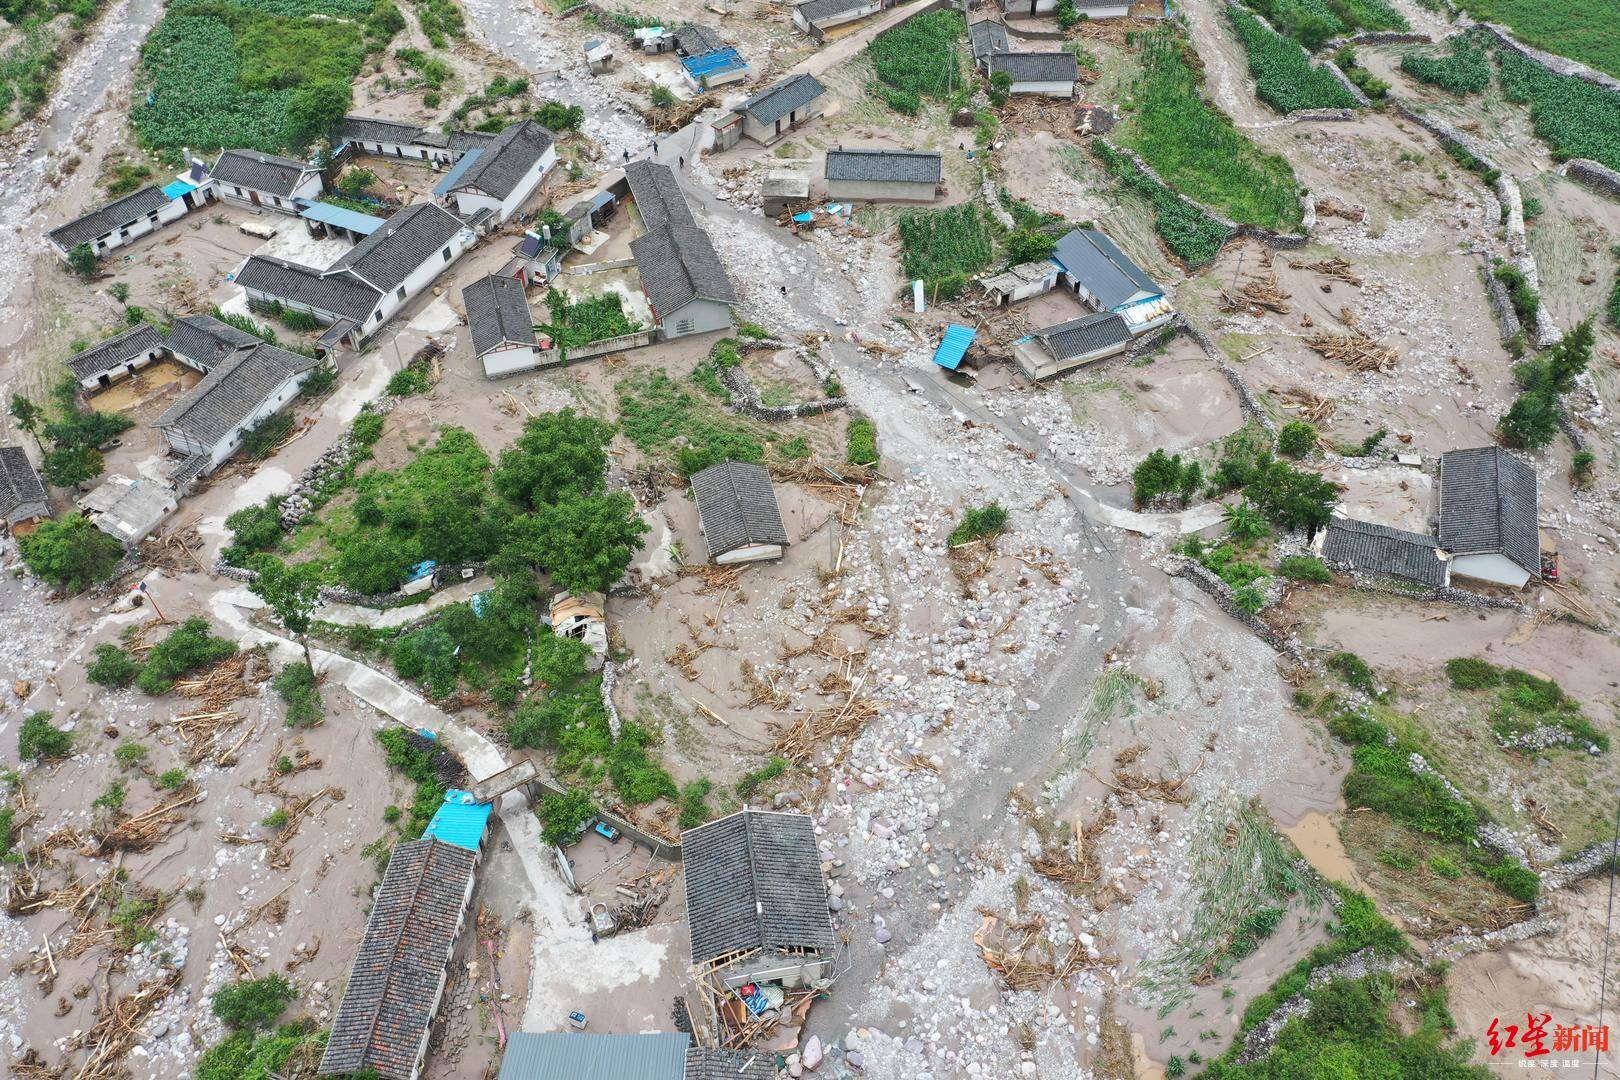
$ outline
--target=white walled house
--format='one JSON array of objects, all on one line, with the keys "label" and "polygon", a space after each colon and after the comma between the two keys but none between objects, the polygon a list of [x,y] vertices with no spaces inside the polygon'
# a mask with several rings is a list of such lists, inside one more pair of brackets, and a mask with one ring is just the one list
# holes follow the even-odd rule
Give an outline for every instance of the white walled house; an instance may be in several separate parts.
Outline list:
[{"label": "white walled house", "polygon": [[106,387],[124,379],[159,359],[167,350],[164,337],[155,327],[144,323],[107,339],[80,352],[68,360],[68,366],[83,390],[91,391]]},{"label": "white walled house", "polygon": [[179,398],[153,425],[165,435],[173,451],[197,463],[188,474],[194,477],[216,469],[236,451],[248,429],[285,408],[297,394],[302,381],[318,364],[318,360],[262,343],[253,348],[240,350],[215,367],[202,381]]},{"label": "white walled house", "polygon": [[264,304],[275,301],[293,309],[308,312],[332,328],[322,341],[346,341],[354,349],[377,332],[398,309],[426,288],[475,243],[475,235],[458,217],[434,203],[417,203],[405,208],[325,270],[263,256],[250,256],[234,276],[251,303]]},{"label": "white walled house", "polygon": [[383,119],[352,115],[346,117],[335,126],[332,136],[333,149],[420,162],[436,166],[452,165],[470,150],[487,146],[497,137],[493,134],[469,131],[434,132],[416,125]]},{"label": "white walled house", "polygon": [[1118,313],[1124,318],[1133,335],[1139,335],[1168,323],[1175,315],[1173,306],[1160,287],[1105,234],[1095,229],[1074,229],[1058,240],[1051,260],[1062,271],[1061,278],[1067,288],[1097,311]]},{"label": "white walled house", "polygon": [[1050,98],[1067,99],[1073,98],[1075,85],[1078,77],[1078,64],[1075,56],[1066,51],[1036,53],[1015,52],[993,53],[986,58],[986,65],[991,76],[1005,72],[1012,80],[1009,92],[1015,95],[1036,95]]},{"label": "white walled house", "polygon": [[210,171],[223,199],[232,204],[256,209],[261,208],[294,215],[300,211],[297,200],[314,200],[323,193],[323,184],[320,170],[309,163],[252,150],[224,150]]},{"label": "white walled house", "polygon": [[177,318],[171,325],[165,342],[168,353],[176,360],[197,371],[206,373],[239,350],[256,347],[263,339],[208,315],[190,315]]},{"label": "white walled house", "polygon": [[468,151],[434,190],[435,195],[454,202],[457,212],[485,229],[497,227],[512,218],[539,186],[557,159],[553,135],[541,125],[531,120],[524,120],[505,129],[488,146]]},{"label": "white walled house", "polygon": [[1060,374],[1122,352],[1129,348],[1133,338],[1123,318],[1114,312],[1099,312],[1036,331],[1014,343],[1014,360],[1027,377],[1037,380]]},{"label": "white walled house", "polygon": [[802,31],[819,40],[825,32],[835,27],[875,14],[887,5],[881,0],[807,0],[795,6],[792,18],[795,25]]},{"label": "white walled house", "polygon": [[1450,555],[1450,575],[1518,589],[1541,574],[1541,551],[1538,514],[1538,482],[1532,467],[1499,446],[1447,451],[1441,456],[1438,539],[1440,548]]},{"label": "white walled house", "polygon": [[699,525],[711,563],[722,565],[780,558],[789,543],[768,470],[760,464],[733,461],[725,461],[701,470],[690,477],[691,494],[699,513]]},{"label": "white walled house", "polygon": [[60,259],[66,260],[70,252],[81,244],[89,246],[98,256],[129,243],[183,217],[195,206],[213,200],[213,186],[205,184],[199,187],[186,186],[182,192],[179,181],[166,189],[153,186],[142,188],[48,232],[47,238]]},{"label": "white walled house", "polygon": [[732,308],[738,301],[737,294],[706,232],[700,226],[668,225],[633,240],[630,245],[661,340],[727,329],[733,325]]},{"label": "white walled house", "polygon": [[519,278],[489,275],[470,284],[461,292],[474,356],[481,365],[486,378],[493,379],[538,368],[548,360],[557,361],[558,354],[537,338],[523,283]]},{"label": "white walled house", "polygon": [[811,74],[797,74],[772,85],[749,98],[736,107],[735,111],[742,119],[742,134],[763,145],[768,145],[822,113],[824,107],[825,87]]},{"label": "white walled house", "polygon": [[824,168],[827,199],[844,201],[894,201],[927,202],[936,198],[942,175],[942,158],[938,152],[878,149],[848,149],[840,147],[826,150]]},{"label": "white walled house", "polygon": [[[1129,0],[1072,0],[1076,12],[1093,19],[1122,18],[1128,16],[1130,8]],[[1007,17],[1030,17],[1055,14],[1059,0],[999,0],[1001,9]]]}]

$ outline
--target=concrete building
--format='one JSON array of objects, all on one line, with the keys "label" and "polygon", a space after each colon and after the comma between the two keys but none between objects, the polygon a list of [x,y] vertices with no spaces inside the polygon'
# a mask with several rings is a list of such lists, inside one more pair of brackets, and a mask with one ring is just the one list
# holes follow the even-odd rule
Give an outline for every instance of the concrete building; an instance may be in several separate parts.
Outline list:
[{"label": "concrete building", "polygon": [[447,980],[447,968],[464,922],[476,878],[478,852],[429,836],[396,844],[368,917],[368,922],[317,1073],[324,1076],[373,1070],[382,1080],[418,1080],[434,1020]]},{"label": "concrete building", "polygon": [[795,6],[792,17],[794,23],[799,29],[818,41],[832,28],[870,16],[891,5],[892,0],[806,0]]},{"label": "concrete building", "polygon": [[1118,313],[1124,318],[1133,335],[1139,335],[1169,322],[1174,316],[1174,308],[1157,285],[1103,233],[1095,229],[1074,229],[1058,241],[1052,260],[1062,272],[1062,281],[1075,295],[1097,311]]},{"label": "concrete building", "polygon": [[1499,446],[1446,451],[1441,457],[1438,543],[1450,556],[1451,575],[1516,588],[1541,575],[1541,551],[1538,516],[1538,484],[1533,468]]},{"label": "concrete building", "polygon": [[710,562],[723,565],[779,558],[789,543],[768,470],[762,465],[727,460],[691,475],[690,484]]},{"label": "concrete building", "polygon": [[610,43],[600,39],[593,39],[585,42],[583,46],[583,51],[588,71],[593,75],[604,74],[610,71],[613,65],[614,54]]},{"label": "concrete building", "polygon": [[302,209],[297,200],[311,201],[319,197],[324,191],[320,169],[309,163],[252,150],[224,150],[210,171],[222,198],[229,203],[245,207],[268,209],[295,216]]},{"label": "concrete building", "polygon": [[685,24],[676,30],[673,35],[676,50],[680,54],[683,75],[688,85],[695,91],[709,90],[743,80],[750,69],[736,48],[727,45],[712,28],[697,24]]},{"label": "concrete building", "polygon": [[175,319],[165,339],[166,350],[176,360],[197,371],[206,373],[239,350],[257,347],[262,341],[256,336],[208,315],[190,315]]},{"label": "concrete building", "polygon": [[1398,578],[1437,588],[1449,586],[1450,566],[1448,558],[1433,537],[1374,523],[1336,516],[1315,538],[1314,549],[1327,565],[1333,568],[1377,576]]},{"label": "concrete building", "polygon": [[761,210],[768,217],[775,217],[789,208],[809,202],[811,191],[811,180],[808,173],[794,170],[773,170],[768,172],[761,185]]},{"label": "concrete building", "polygon": [[334,149],[338,154],[353,152],[417,161],[436,166],[452,165],[470,150],[487,146],[498,136],[489,133],[466,131],[443,132],[401,122],[350,114],[335,126],[331,136]]},{"label": "concrete building", "polygon": [[991,77],[1004,72],[1012,79],[1009,92],[1014,95],[1033,95],[1061,99],[1073,99],[1079,66],[1073,53],[1057,51],[1053,52],[1001,52],[988,55],[986,64]]},{"label": "concrete building", "polygon": [[800,73],[775,83],[749,98],[736,107],[735,113],[741,117],[741,134],[763,145],[769,145],[810,120],[821,115],[824,107],[825,88],[813,75]]},{"label": "concrete building", "polygon": [[40,523],[52,516],[46,489],[40,476],[31,464],[24,449],[19,446],[0,446],[0,521],[13,536],[20,537],[30,534]]},{"label": "concrete building", "polygon": [[148,479],[113,475],[77,501],[78,506],[96,527],[131,549],[151,534],[166,517],[177,509],[178,504],[172,489]]},{"label": "concrete building", "polygon": [[[1092,19],[1123,18],[1129,15],[1130,5],[1128,0],[1071,0],[1078,13],[1083,14]],[[1059,0],[999,0],[1000,8],[1008,18],[1055,15]]]},{"label": "concrete building", "polygon": [[1124,319],[1116,313],[1100,312],[1036,331],[1015,343],[1014,360],[1025,375],[1033,379],[1048,378],[1125,351],[1130,345],[1132,337]]},{"label": "concrete building", "polygon": [[82,244],[87,246],[98,256],[129,243],[183,217],[193,209],[214,202],[217,189],[211,180],[203,179],[196,184],[181,179],[163,187],[149,186],[122,197],[48,232],[46,236],[56,254],[65,261],[70,252]]},{"label": "concrete building", "polygon": [[91,391],[109,386],[126,378],[162,357],[167,351],[167,345],[163,335],[152,325],[143,323],[83,350],[69,359],[67,365],[83,390]]},{"label": "concrete building", "polygon": [[832,200],[878,202],[927,202],[936,199],[942,175],[942,158],[938,152],[882,149],[849,149],[841,148],[826,150],[824,169],[827,197]]},{"label": "concrete building", "polygon": [[487,147],[470,150],[460,158],[450,172],[434,189],[435,195],[454,203],[456,211],[481,233],[497,228],[513,217],[539,186],[557,159],[553,135],[533,120],[525,120],[504,129]]},{"label": "concrete building", "polygon": [[329,267],[318,269],[264,256],[249,256],[235,277],[253,303],[281,302],[284,306],[312,314],[330,328],[322,343],[345,341],[354,349],[377,332],[401,306],[425,289],[475,242],[474,233],[458,217],[433,203],[415,203],[389,218],[387,227],[372,233]]},{"label": "concrete building", "polygon": [[1007,307],[1022,301],[1042,295],[1056,287],[1060,271],[1049,259],[1015,265],[1005,271],[982,280],[981,284],[992,304],[1002,307]]},{"label": "concrete building", "polygon": [[743,810],[681,834],[693,968],[704,978],[711,978],[731,990],[748,983],[774,984],[786,988],[810,987],[832,976],[836,947],[812,818],[802,814]]},{"label": "concrete building", "polygon": [[461,294],[467,318],[472,350],[486,377],[492,379],[536,369],[549,360],[556,363],[561,357],[537,338],[523,283],[515,278],[490,275],[469,284]]},{"label": "concrete building", "polygon": [[993,18],[978,21],[969,25],[970,45],[972,55],[976,66],[987,75],[989,74],[989,61],[992,56],[1011,51],[1009,36],[1005,24]]},{"label": "concrete building", "polygon": [[297,394],[303,380],[319,361],[260,342],[254,347],[236,351],[210,371],[203,380],[180,397],[153,425],[166,436],[173,451],[187,458],[175,478],[185,483],[218,467],[238,449],[245,433],[286,406]]},{"label": "concrete building", "polygon": [[625,166],[625,181],[647,232],[633,240],[630,246],[660,339],[668,339],[730,328],[737,294],[706,232],[697,223],[671,168],[640,159]]}]

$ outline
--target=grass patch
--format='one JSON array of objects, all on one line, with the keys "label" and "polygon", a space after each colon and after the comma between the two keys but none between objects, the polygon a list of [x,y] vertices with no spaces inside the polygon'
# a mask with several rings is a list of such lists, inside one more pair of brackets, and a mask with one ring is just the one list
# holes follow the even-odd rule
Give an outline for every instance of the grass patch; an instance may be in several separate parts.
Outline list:
[{"label": "grass patch", "polygon": [[621,295],[613,292],[572,300],[554,288],[548,291],[545,302],[551,321],[543,327],[564,349],[583,346],[598,341],[633,333],[642,328],[624,314]]},{"label": "grass patch", "polygon": [[1187,204],[1173,191],[1146,174],[1129,158],[1112,150],[1102,141],[1095,141],[1092,148],[1110,173],[1125,188],[1143,197],[1153,209],[1155,230],[1173,254],[1194,267],[1212,262],[1231,234],[1226,227],[1207,214]]},{"label": "grass patch", "polygon": [[846,459],[849,463],[859,465],[874,465],[881,459],[877,444],[877,426],[872,420],[862,417],[857,417],[850,420],[846,430]]},{"label": "grass patch", "polygon": [[951,548],[962,546],[975,540],[997,536],[1009,527],[1009,516],[1006,510],[997,503],[990,503],[985,506],[968,509],[946,539]]},{"label": "grass patch", "polygon": [[1237,221],[1284,231],[1298,230],[1302,220],[1297,181],[1285,157],[1265,152],[1239,132],[1230,119],[1202,96],[1202,75],[1184,37],[1167,27],[1141,36],[1143,71],[1133,85],[1127,123],[1122,125],[1121,140],[1135,150],[1175,189]]},{"label": "grass patch", "polygon": [[[694,396],[661,369],[635,372],[615,385],[620,429],[639,449],[676,467],[685,476],[724,460],[758,462],[764,459],[764,445],[752,428],[723,415],[710,404]],[[678,437],[687,440],[685,446],[674,446]]]},{"label": "grass patch", "polygon": [[957,296],[971,277],[990,263],[994,254],[993,236],[990,223],[975,203],[965,203],[954,207],[938,210],[906,210],[901,212],[898,223],[902,252],[902,269],[908,280],[923,279],[934,301]]}]

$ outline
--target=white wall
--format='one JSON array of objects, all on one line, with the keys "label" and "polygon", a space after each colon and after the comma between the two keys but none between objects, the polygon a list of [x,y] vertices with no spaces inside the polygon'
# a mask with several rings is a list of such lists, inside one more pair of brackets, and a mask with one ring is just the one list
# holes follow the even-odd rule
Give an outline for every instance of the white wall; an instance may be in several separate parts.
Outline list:
[{"label": "white wall", "polygon": [[[294,198],[317,199],[324,190],[319,172],[311,172],[293,190],[292,196],[284,196],[225,181],[219,181],[219,191],[225,201],[234,205],[250,208],[259,208],[296,216],[300,211],[294,202]],[[259,202],[253,203],[253,197],[256,193]]]},{"label": "white wall", "polygon": [[1129,347],[1129,342],[1113,345],[1061,361],[1056,360],[1038,340],[1032,339],[1018,343],[1014,350],[1014,358],[1017,365],[1026,376],[1039,380],[1078,368],[1124,351]]},{"label": "white wall", "polygon": [[486,379],[494,379],[538,368],[544,363],[546,354],[536,345],[510,345],[496,348],[485,354],[481,360]]},{"label": "white wall", "polygon": [[1033,0],[1033,8],[1031,0],[1001,0],[1001,5],[1004,12],[1010,15],[1028,15],[1032,13],[1048,13],[1054,11],[1057,6],[1057,0]]},{"label": "white wall", "polygon": [[780,558],[782,554],[782,546],[773,544],[753,544],[732,550],[712,559],[716,565],[724,565]]},{"label": "white wall", "polygon": [[[437,277],[463,255],[475,240],[469,230],[462,229],[406,278],[402,285],[386,294],[365,324],[358,329],[361,338],[374,334],[401,307],[422,291],[430,286]],[[450,253],[446,259],[444,251]],[[399,295],[402,287],[404,295]]]},{"label": "white wall", "polygon": [[81,387],[87,390],[94,390],[120,381],[155,361],[164,350],[158,348],[154,348],[98,375],[79,380]]},{"label": "white wall", "polygon": [[[151,232],[186,215],[188,211],[182,199],[174,199],[153,214],[147,214],[90,242],[90,247],[98,254],[123,246]],[[69,252],[53,244],[60,258],[65,259]]]},{"label": "white wall", "polygon": [[827,180],[826,185],[828,199],[855,201],[892,201],[929,202],[936,198],[936,185],[932,183],[913,183],[890,181],[849,181]]},{"label": "white wall", "polygon": [[658,335],[662,340],[727,329],[733,326],[731,308],[724,303],[700,298],[692,300],[684,306],[659,318]]},{"label": "white wall", "polygon": [[1450,560],[1452,577],[1465,577],[1486,582],[1505,585],[1514,588],[1522,587],[1529,579],[1529,573],[1506,556],[1498,553],[1455,555]]},{"label": "white wall", "polygon": [[287,380],[251,414],[221,441],[208,450],[211,462],[209,471],[220,466],[237,450],[246,432],[262,420],[280,411],[296,396],[303,373]]},{"label": "white wall", "polygon": [[742,134],[763,145],[767,145],[805,123],[821,115],[823,111],[823,94],[780,119],[773,125],[759,124],[746,114],[742,114]]},{"label": "white wall", "polygon": [[468,216],[486,207],[495,211],[495,225],[503,224],[512,218],[537,188],[557,160],[556,147],[552,145],[548,147],[520,182],[504,200],[498,200],[473,187],[459,187],[451,193],[456,201],[457,209],[462,215]]},{"label": "white wall", "polygon": [[1016,95],[1023,94],[1044,96],[1054,98],[1072,98],[1074,93],[1074,83],[1069,81],[1043,82],[1031,81],[1029,82],[1014,82],[1010,88],[1010,93]]}]

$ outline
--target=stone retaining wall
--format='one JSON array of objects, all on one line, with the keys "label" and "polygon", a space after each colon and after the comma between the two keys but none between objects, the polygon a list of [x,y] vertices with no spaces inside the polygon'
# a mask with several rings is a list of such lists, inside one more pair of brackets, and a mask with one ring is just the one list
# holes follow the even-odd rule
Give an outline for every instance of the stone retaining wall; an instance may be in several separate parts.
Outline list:
[{"label": "stone retaining wall", "polygon": [[1232,590],[1224,581],[1200,564],[1191,559],[1183,558],[1179,567],[1172,571],[1173,575],[1185,578],[1212,597],[1220,608],[1233,618],[1242,623],[1273,649],[1299,663],[1304,663],[1304,658],[1295,644],[1284,638],[1257,616],[1246,611],[1236,603]]},{"label": "stone retaining wall", "polygon": [[1568,176],[1580,182],[1600,193],[1620,200],[1620,172],[1588,159],[1572,159],[1565,164],[1562,171]]},{"label": "stone retaining wall", "polygon": [[[763,404],[756,386],[741,364],[717,369],[717,378],[730,394],[729,407],[734,411],[761,421],[776,422],[818,415],[847,407],[847,398],[836,397],[789,406],[771,407]],[[800,350],[798,355],[811,369],[821,383],[825,386],[829,372],[818,360]],[[786,343],[773,340],[753,342],[755,348],[780,348],[791,347]]]},{"label": "stone retaining wall", "polygon": [[1434,40],[1431,35],[1419,32],[1407,31],[1364,31],[1353,35],[1331,39],[1322,45],[1322,52],[1331,53],[1347,45],[1424,44],[1432,44]]},{"label": "stone retaining wall", "polygon": [[1557,75],[1577,78],[1612,91],[1620,92],[1620,81],[1604,73],[1595,70],[1577,61],[1545,52],[1520,42],[1513,38],[1508,28],[1497,23],[1486,22],[1479,24],[1506,48],[1534,62]]},{"label": "stone retaining wall", "polygon": [[983,196],[990,210],[993,217],[1004,229],[1013,230],[1016,226],[1015,220],[1002,204],[998,185],[986,169],[981,186]]}]

